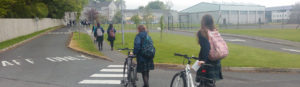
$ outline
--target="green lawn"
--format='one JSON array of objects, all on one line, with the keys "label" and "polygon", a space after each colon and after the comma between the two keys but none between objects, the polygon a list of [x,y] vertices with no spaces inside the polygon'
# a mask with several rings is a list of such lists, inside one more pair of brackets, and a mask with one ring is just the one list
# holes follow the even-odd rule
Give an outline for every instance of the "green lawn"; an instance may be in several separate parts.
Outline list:
[{"label": "green lawn", "polygon": [[84,33],[80,33],[80,37],[79,38],[79,34],[78,32],[74,32],[73,35],[73,41],[75,41],[75,46],[81,49],[90,53],[95,54],[101,56],[102,56],[102,55],[94,44],[93,40],[91,38],[88,34]]},{"label": "green lawn", "polygon": [[61,26],[55,26],[57,27],[53,27],[39,31],[26,35],[17,37],[12,39],[1,42],[0,43],[0,49],[2,49],[13,45],[20,42],[33,37],[45,32],[51,30],[63,27]]},{"label": "green lawn", "polygon": [[222,29],[219,31],[223,33],[238,34],[254,36],[257,36],[273,38],[288,40],[293,41],[300,42],[300,30],[292,29]]},{"label": "green lawn", "polygon": [[[258,67],[279,68],[300,68],[300,55],[286,53],[263,49],[237,45],[228,43],[230,51],[230,53],[228,57],[222,61],[222,65],[224,66],[239,67]],[[183,58],[172,56],[176,52],[181,53],[185,53],[189,55],[191,55],[198,56],[198,55],[200,48],[198,45],[195,37],[186,36],[173,34],[164,34],[164,40],[160,42],[160,34],[158,33],[150,33],[154,42],[154,44],[157,50],[157,52],[156,56],[154,60],[156,63],[163,63],[182,64]],[[126,33],[125,36],[125,42],[126,42],[124,46],[121,45],[121,35],[117,33],[116,44],[115,42],[116,48],[121,48],[126,47],[133,48],[133,43],[136,33]]]}]

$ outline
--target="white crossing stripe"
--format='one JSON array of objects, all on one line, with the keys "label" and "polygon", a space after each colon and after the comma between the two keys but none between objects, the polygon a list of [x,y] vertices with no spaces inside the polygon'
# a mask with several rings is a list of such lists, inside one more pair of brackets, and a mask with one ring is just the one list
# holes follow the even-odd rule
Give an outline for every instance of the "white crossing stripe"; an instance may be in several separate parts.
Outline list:
[{"label": "white crossing stripe", "polygon": [[[123,77],[123,74],[94,74],[89,77]],[[125,76],[126,77],[127,77],[126,73]]]},{"label": "white crossing stripe", "polygon": [[125,66],[121,65],[110,65],[107,67],[118,67],[123,68]]},{"label": "white crossing stripe", "polygon": [[121,84],[121,81],[119,80],[84,80],[80,82],[78,83],[80,84]]},{"label": "white crossing stripe", "polygon": [[102,72],[123,72],[123,69],[101,69],[103,70],[99,70]]},{"label": "white crossing stripe", "polygon": [[300,50],[290,49],[284,48],[280,48],[283,50],[295,52],[299,52],[300,54]]}]

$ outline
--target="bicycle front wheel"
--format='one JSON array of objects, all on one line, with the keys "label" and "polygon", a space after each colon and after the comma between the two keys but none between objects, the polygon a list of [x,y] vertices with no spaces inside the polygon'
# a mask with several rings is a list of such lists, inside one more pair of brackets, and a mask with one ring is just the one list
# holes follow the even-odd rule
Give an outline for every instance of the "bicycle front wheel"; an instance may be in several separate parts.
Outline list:
[{"label": "bicycle front wheel", "polygon": [[187,87],[186,77],[184,72],[180,72],[176,74],[175,74],[172,79],[170,86],[171,87]]}]

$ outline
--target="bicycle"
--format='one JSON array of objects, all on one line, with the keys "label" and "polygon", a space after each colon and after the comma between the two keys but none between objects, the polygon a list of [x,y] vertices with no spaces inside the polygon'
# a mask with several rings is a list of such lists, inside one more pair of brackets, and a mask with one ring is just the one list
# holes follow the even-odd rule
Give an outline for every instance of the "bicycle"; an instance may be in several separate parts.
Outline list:
[{"label": "bicycle", "polygon": [[132,54],[132,50],[134,49],[125,48],[121,48],[123,49],[117,49],[121,51],[122,50],[126,50],[128,51],[128,55],[126,59],[125,60],[123,68],[123,80],[121,80],[121,84],[125,87],[136,87],[136,83],[135,82],[137,81],[137,77],[136,64],[133,63],[132,59],[136,57],[136,56]]},{"label": "bicycle", "polygon": [[[179,72],[174,75],[171,82],[170,87],[195,87],[195,84],[194,84],[192,76],[190,67],[191,61],[191,59],[196,59],[196,60],[199,58],[195,57],[189,57],[186,55],[184,55],[176,53],[173,55],[178,56],[180,56],[185,58],[186,59],[188,59],[188,63],[185,65],[185,69],[184,70]],[[204,82],[206,81],[210,81],[213,79],[209,79],[204,77],[199,77],[199,81],[196,81],[200,83],[197,87],[205,87]],[[207,72],[205,68],[202,68],[200,75],[201,74],[207,74]],[[209,64],[202,64],[201,67],[210,67],[213,65]],[[183,62],[183,66],[185,61],[185,60]]]}]

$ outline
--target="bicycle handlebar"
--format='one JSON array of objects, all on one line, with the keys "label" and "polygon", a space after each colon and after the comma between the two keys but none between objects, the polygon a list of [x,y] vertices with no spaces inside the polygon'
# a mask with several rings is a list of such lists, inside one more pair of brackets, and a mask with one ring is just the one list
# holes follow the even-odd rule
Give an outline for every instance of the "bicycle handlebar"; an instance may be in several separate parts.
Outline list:
[{"label": "bicycle handlebar", "polygon": [[178,56],[179,56],[189,59],[196,59],[197,60],[199,58],[195,57],[188,57],[188,55],[184,54],[176,53],[173,55]]}]

